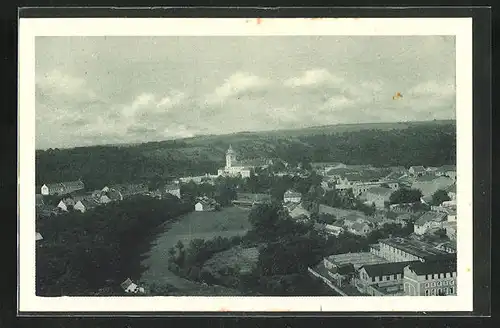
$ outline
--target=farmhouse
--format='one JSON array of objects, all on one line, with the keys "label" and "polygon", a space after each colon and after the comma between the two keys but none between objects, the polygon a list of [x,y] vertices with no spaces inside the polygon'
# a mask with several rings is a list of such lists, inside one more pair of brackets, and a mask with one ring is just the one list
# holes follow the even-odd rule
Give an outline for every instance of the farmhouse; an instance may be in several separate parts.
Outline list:
[{"label": "farmhouse", "polygon": [[408,171],[410,175],[415,177],[422,176],[427,172],[423,166],[411,166]]},{"label": "farmhouse", "polygon": [[414,226],[414,233],[418,235],[422,235],[426,233],[430,229],[437,228],[441,226],[441,222],[447,218],[447,214],[445,213],[433,211],[430,211],[425,213],[419,218],[415,221]]},{"label": "farmhouse", "polygon": [[445,189],[449,187],[455,183],[453,179],[449,178],[450,177],[442,176],[438,177],[429,175],[430,176],[425,176],[419,177],[413,182],[411,188],[415,189],[419,189],[424,197],[431,197],[437,190],[441,189]]},{"label": "farmhouse", "polygon": [[361,236],[367,236],[372,230],[370,226],[365,222],[355,222],[350,226],[349,231],[350,233]]},{"label": "farmhouse", "polygon": [[289,190],[284,193],[284,197],[283,199],[284,203],[289,203],[287,202],[294,203],[300,203],[301,201],[301,194],[292,190]]},{"label": "farmhouse", "polygon": [[45,184],[41,187],[41,194],[44,195],[65,195],[74,192],[74,191],[83,190],[85,187],[83,182],[79,180],[75,181],[61,182],[59,183]]},{"label": "farmhouse", "polygon": [[365,200],[365,203],[369,205],[374,204],[376,208],[382,209],[386,206],[384,205],[389,202],[390,198],[390,196],[393,192],[393,190],[389,188],[381,187],[371,187],[373,188],[369,188],[366,192],[361,195],[361,199]]},{"label": "farmhouse", "polygon": [[149,188],[144,184],[117,184],[107,188],[113,190],[114,190],[120,194],[120,198],[124,199],[127,198],[131,197],[135,195],[144,195],[148,193],[149,192]]},{"label": "farmhouse", "polygon": [[216,208],[217,203],[213,200],[207,199],[200,199],[195,205],[195,211],[199,211],[197,212],[204,211],[214,211]]},{"label": "farmhouse", "polygon": [[181,197],[180,188],[179,184],[169,184],[165,186],[165,191],[167,194],[171,194],[171,195],[175,196],[180,199]]},{"label": "farmhouse", "polygon": [[238,193],[236,199],[231,202],[235,205],[246,206],[251,206],[264,203],[269,202],[271,201],[271,197],[269,194],[255,193]]},{"label": "farmhouse", "polygon": [[306,220],[310,218],[310,212],[303,208],[301,204],[298,204],[292,208],[289,212],[290,217],[294,219],[304,219]]},{"label": "farmhouse", "polygon": [[326,232],[327,233],[335,236],[339,236],[341,234],[345,231],[343,227],[341,225],[337,224],[333,223],[335,224],[326,224],[324,228]]},{"label": "farmhouse", "polygon": [[98,202],[93,199],[81,199],[83,200],[79,200],[73,207],[74,209],[79,211],[83,213],[88,211],[98,206],[99,204]]}]

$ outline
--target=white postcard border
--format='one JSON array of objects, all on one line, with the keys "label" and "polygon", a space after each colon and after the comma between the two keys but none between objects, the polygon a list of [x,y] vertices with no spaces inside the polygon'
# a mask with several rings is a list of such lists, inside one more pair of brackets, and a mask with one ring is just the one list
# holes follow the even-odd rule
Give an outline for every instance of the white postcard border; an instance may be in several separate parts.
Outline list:
[{"label": "white postcard border", "polygon": [[[384,18],[270,19],[262,19],[258,25],[254,19],[236,18],[227,19],[183,18],[174,19],[146,18],[21,18],[19,25],[19,84],[18,195],[19,199],[18,220],[19,274],[18,297],[18,311],[23,312],[134,312],[171,311],[175,312],[194,311],[241,311],[245,312],[288,311],[370,311],[471,311],[473,290],[472,233],[472,188],[473,184],[472,119],[472,18]],[[110,36],[164,36],[253,35],[257,36],[276,35],[456,35],[456,51],[457,175],[457,220],[457,296],[439,297],[314,297],[99,297],[36,297],[35,292],[35,63],[35,36]]]}]

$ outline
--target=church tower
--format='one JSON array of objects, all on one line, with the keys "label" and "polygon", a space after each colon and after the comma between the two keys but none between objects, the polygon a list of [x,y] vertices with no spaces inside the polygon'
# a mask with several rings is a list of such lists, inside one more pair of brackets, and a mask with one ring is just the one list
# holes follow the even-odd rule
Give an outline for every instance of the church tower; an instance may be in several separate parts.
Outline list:
[{"label": "church tower", "polygon": [[229,168],[230,168],[235,161],[235,153],[230,145],[226,153],[226,167]]}]

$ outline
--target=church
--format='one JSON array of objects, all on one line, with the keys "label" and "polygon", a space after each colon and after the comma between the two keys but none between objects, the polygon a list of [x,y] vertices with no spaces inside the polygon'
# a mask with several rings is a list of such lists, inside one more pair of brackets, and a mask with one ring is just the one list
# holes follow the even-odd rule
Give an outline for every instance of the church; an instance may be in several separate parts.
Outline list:
[{"label": "church", "polygon": [[237,161],[235,152],[230,145],[226,153],[226,163],[225,167],[218,170],[218,176],[236,176],[241,175],[242,178],[249,178],[252,170],[256,167],[264,167],[270,163],[261,160],[245,161],[246,162],[241,161]]}]

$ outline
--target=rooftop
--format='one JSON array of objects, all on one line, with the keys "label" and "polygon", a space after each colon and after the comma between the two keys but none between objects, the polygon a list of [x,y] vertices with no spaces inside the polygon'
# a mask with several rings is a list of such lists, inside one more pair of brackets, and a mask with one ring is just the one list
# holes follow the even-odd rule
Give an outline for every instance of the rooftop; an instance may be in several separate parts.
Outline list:
[{"label": "rooftop", "polygon": [[435,211],[430,211],[425,213],[421,216],[415,221],[415,225],[421,226],[428,222],[433,221],[439,222],[443,221],[446,217],[446,213],[439,212]]},{"label": "rooftop", "polygon": [[247,201],[252,202],[267,201],[271,200],[271,196],[269,194],[257,193],[238,193],[237,196],[237,201]]},{"label": "rooftop", "polygon": [[320,203],[319,208],[319,213],[322,214],[329,214],[333,215],[337,218],[343,218],[353,214],[359,215],[361,217],[365,216],[362,212],[353,210],[349,210],[338,208],[331,207]]},{"label": "rooftop", "polygon": [[366,265],[372,264],[387,263],[388,261],[381,257],[375,255],[369,252],[362,252],[358,253],[349,253],[333,255],[327,257],[328,260],[338,266],[348,264],[352,264],[356,268]]},{"label": "rooftop", "polygon": [[385,244],[401,250],[405,252],[424,259],[431,258],[437,256],[446,255],[447,253],[441,250],[436,249],[433,245],[423,242],[417,240],[400,238],[390,238],[388,239],[380,240],[380,244]]},{"label": "rooftop", "polygon": [[416,262],[414,261],[410,261],[406,262],[400,262],[384,263],[372,264],[361,266],[367,273],[370,277],[383,276],[398,274],[403,274],[405,267]]},{"label": "rooftop", "polygon": [[411,264],[408,269],[414,272],[418,275],[422,275],[442,273],[452,273],[457,271],[456,262],[456,253],[453,257],[447,260],[441,260],[422,262],[416,262]]},{"label": "rooftop", "polygon": [[393,191],[392,189],[383,187],[371,187],[365,192],[368,194],[377,195],[381,196],[386,197],[391,195]]}]

